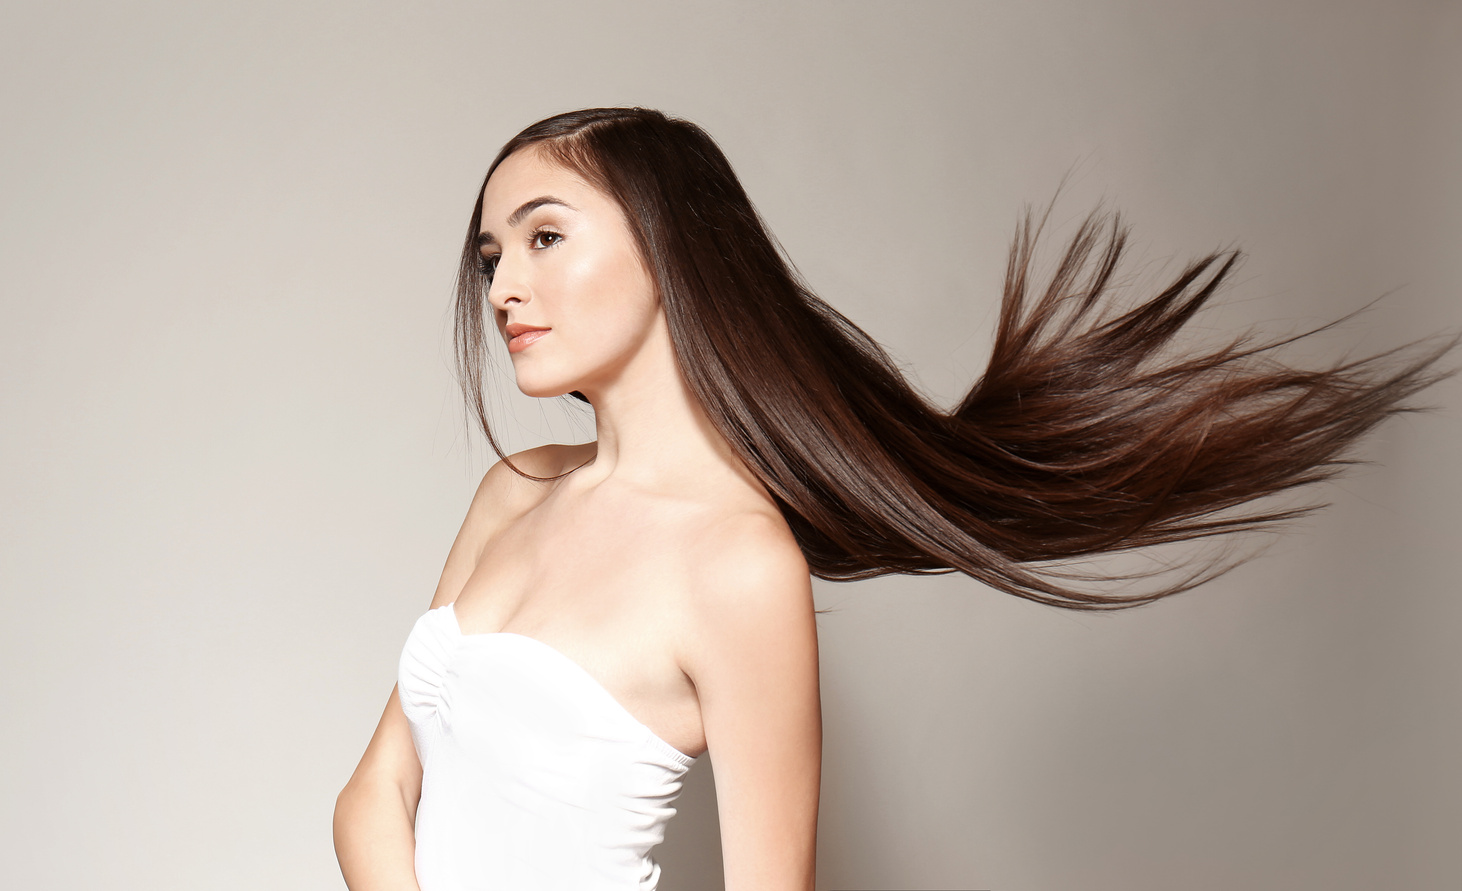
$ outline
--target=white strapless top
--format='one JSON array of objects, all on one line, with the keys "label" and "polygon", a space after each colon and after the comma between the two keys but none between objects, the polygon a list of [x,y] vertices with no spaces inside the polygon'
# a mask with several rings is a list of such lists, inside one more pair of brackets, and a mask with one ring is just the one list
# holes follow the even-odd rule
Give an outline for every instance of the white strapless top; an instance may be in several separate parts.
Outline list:
[{"label": "white strapless top", "polygon": [[506,632],[463,635],[451,604],[427,612],[417,621],[404,646],[399,669],[399,696],[424,773],[416,824],[416,873],[422,891],[655,889],[661,871],[650,852],[662,839],[684,776],[695,760],[670,746],[637,720],[588,672],[555,649],[531,637]]}]

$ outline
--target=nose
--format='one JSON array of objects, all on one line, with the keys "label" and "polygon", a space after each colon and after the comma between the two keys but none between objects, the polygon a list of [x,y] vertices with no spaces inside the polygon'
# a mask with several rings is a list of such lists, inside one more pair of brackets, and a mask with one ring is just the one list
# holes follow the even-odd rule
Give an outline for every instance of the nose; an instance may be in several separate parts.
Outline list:
[{"label": "nose", "polygon": [[522,277],[517,263],[512,262],[505,256],[499,256],[488,291],[487,300],[494,309],[500,312],[505,312],[511,307],[519,306],[529,301],[530,293],[527,283]]}]

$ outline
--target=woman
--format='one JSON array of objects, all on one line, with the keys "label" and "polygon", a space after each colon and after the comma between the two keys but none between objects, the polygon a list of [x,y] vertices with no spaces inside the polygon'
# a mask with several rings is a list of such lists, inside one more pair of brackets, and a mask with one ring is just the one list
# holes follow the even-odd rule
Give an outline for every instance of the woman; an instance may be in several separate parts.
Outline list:
[{"label": "woman", "polygon": [[1209,352],[1172,356],[1171,339],[1219,286],[1237,258],[1215,254],[1193,264],[1158,296],[1119,313],[1104,297],[1123,248],[1123,230],[1091,218],[1072,241],[1045,292],[1033,298],[1029,270],[1038,226],[1024,225],[1013,248],[991,367],[952,412],[919,398],[876,344],[795,280],[716,145],[696,126],[645,109],[592,109],[548,118],[513,138],[492,165],[472,217],[459,280],[457,339],[465,392],[496,452],[483,401],[484,301],[509,349],[519,389],[531,396],[573,394],[594,406],[597,441],[581,446],[548,446],[506,457],[483,477],[431,604],[404,648],[399,685],[336,811],[336,847],[350,888],[654,888],[659,873],[652,857],[686,768],[704,751],[714,750],[727,889],[812,888],[820,759],[817,645],[809,573],[832,579],[957,570],[1014,595],[1081,610],[1128,607],[1187,589],[1228,566],[1198,560],[1177,578],[1077,577],[1058,562],[1255,528],[1296,514],[1296,509],[1243,509],[1257,498],[1327,477],[1345,448],[1437,376],[1429,370],[1447,345],[1419,354],[1389,354],[1316,372],[1292,371],[1243,338]]}]

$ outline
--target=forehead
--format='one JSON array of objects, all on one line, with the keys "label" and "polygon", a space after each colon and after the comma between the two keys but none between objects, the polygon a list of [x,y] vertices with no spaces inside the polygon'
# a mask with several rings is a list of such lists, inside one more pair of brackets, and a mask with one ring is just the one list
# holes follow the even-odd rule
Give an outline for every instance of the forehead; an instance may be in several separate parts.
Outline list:
[{"label": "forehead", "polygon": [[530,146],[511,155],[498,166],[486,184],[483,199],[482,228],[486,230],[505,226],[507,218],[524,203],[546,196],[562,199],[579,209],[617,210],[613,203],[595,187],[542,151]]}]

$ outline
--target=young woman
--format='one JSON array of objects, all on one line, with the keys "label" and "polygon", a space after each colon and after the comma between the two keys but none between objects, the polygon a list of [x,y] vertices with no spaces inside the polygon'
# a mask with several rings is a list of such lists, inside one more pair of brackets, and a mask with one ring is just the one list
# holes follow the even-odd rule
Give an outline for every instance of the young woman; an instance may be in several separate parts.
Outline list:
[{"label": "young woman", "polygon": [[990,368],[951,412],[926,404],[872,340],[797,282],[716,145],[696,126],[646,109],[591,109],[545,119],[511,140],[492,165],[474,211],[459,279],[457,337],[464,390],[496,452],[481,389],[488,314],[507,343],[518,387],[529,396],[575,395],[594,406],[596,442],[534,449],[505,458],[485,475],[450,554],[433,602],[405,643],[398,687],[336,809],[336,850],[351,889],[654,888],[659,872],[650,851],[661,838],[683,775],[699,754],[714,750],[727,889],[812,889],[821,746],[816,629],[809,574],[831,579],[956,570],[1015,595],[1079,610],[1129,607],[1192,587],[1226,567],[1198,561],[1177,578],[1119,578],[1123,586],[1077,583],[1060,561],[1255,528],[1296,514],[1294,509],[1246,507],[1257,499],[1329,476],[1346,447],[1438,376],[1430,370],[1448,344],[1306,372],[1285,367],[1244,337],[1215,350],[1174,354],[1173,337],[1222,282],[1236,257],[1215,254],[1193,264],[1155,298],[1114,310],[1106,292],[1124,245],[1123,230],[1088,219],[1038,296],[1029,273],[1038,227],[1026,222],[1013,249]]}]

